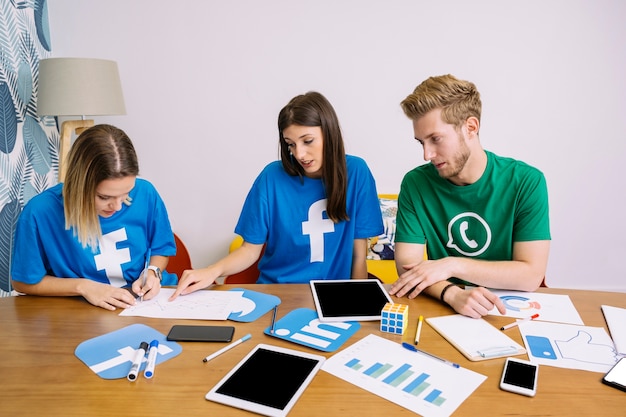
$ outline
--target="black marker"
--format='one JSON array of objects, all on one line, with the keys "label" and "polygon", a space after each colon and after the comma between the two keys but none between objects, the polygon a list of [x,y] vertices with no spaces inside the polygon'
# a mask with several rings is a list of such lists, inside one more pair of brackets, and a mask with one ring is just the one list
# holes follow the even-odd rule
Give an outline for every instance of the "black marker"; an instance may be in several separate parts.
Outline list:
[{"label": "black marker", "polygon": [[148,342],[141,342],[139,349],[136,351],[134,359],[131,367],[127,377],[128,381],[132,381],[136,380],[139,370],[145,356],[146,352],[148,348]]}]

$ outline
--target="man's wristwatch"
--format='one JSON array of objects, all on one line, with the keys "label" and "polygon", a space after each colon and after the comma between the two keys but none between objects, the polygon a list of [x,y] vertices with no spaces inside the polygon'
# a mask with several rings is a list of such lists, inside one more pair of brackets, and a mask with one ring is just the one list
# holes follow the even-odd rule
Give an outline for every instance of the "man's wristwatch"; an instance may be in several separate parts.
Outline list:
[{"label": "man's wristwatch", "polygon": [[162,272],[160,268],[156,266],[152,265],[150,265],[149,267],[148,265],[148,270],[152,270],[155,274],[156,276],[159,280],[159,282],[162,282]]}]

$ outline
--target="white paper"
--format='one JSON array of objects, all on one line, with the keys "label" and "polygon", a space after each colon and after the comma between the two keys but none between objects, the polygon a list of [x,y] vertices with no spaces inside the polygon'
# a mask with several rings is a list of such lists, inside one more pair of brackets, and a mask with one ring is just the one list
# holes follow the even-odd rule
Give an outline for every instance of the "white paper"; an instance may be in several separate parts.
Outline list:
[{"label": "white paper", "polygon": [[616,363],[619,357],[609,336],[604,328],[532,321],[521,322],[519,327],[531,361],[543,365],[605,373]]},{"label": "white paper", "polygon": [[490,290],[502,300],[507,308],[506,314],[502,315],[495,308],[488,313],[491,315],[504,316],[518,318],[526,318],[538,313],[540,315],[536,320],[583,325],[584,323],[569,296],[565,295],[540,293],[536,292],[527,292],[496,290]]},{"label": "white paper", "polygon": [[622,355],[626,355],[626,309],[605,305],[601,306],[609,331],[615,345],[617,352]]},{"label": "white paper", "polygon": [[371,334],[327,359],[321,369],[425,417],[446,417],[452,414],[458,407],[487,377],[465,368],[456,368],[447,363],[418,352],[409,351],[399,344],[375,335]]},{"label": "white paper", "polygon": [[150,300],[138,301],[136,305],[123,310],[119,316],[137,316],[159,318],[217,320],[226,320],[233,311],[236,311],[241,302],[243,291],[219,291],[205,290],[197,291],[187,295],[178,296],[174,301],[168,301],[169,297],[174,293],[175,289],[171,288],[162,288],[157,296]]}]

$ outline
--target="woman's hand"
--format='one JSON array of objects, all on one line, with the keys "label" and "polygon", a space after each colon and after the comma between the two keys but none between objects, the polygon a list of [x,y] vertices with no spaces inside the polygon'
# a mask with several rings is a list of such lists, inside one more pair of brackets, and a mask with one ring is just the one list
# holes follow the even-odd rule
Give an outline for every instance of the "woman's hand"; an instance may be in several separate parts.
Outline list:
[{"label": "woman's hand", "polygon": [[149,300],[155,297],[160,291],[161,287],[161,283],[156,274],[153,270],[148,269],[148,270],[143,272],[148,274],[146,274],[146,281],[144,285],[143,280],[143,275],[134,281],[132,285],[132,291],[144,300]]},{"label": "woman's hand", "polygon": [[132,293],[125,288],[115,287],[108,284],[101,283],[87,279],[84,279],[80,286],[80,293],[87,301],[94,305],[112,311],[117,309],[115,308],[127,308],[136,304],[136,300]]},{"label": "woman's hand", "polygon": [[207,287],[214,283],[219,276],[219,274],[214,273],[212,268],[208,268],[193,270],[185,270],[179,280],[176,290],[168,300],[172,301],[180,295],[185,295]]}]

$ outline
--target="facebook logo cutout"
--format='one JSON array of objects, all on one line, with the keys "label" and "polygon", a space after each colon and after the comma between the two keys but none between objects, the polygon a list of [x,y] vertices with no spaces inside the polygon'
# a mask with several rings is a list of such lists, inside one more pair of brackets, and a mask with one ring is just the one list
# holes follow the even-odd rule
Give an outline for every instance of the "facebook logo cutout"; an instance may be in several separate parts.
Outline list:
[{"label": "facebook logo cutout", "polygon": [[[134,324],[112,332],[83,342],[75,349],[75,355],[94,372],[104,379],[113,379],[126,378],[137,350],[142,341],[149,343],[156,339],[159,343],[157,354],[156,365],[176,356],[182,352],[182,347],[177,343],[166,340],[166,336],[152,328],[142,324]],[[140,367],[140,371],[145,368],[147,356]]]},{"label": "facebook logo cutout", "polygon": [[315,349],[327,352],[333,352],[343,345],[360,327],[359,322],[336,322],[322,323],[319,321],[317,311],[306,308],[300,308],[289,312],[285,317],[275,322],[274,333],[270,333],[271,327],[267,328],[264,333],[268,335],[299,344]]}]

